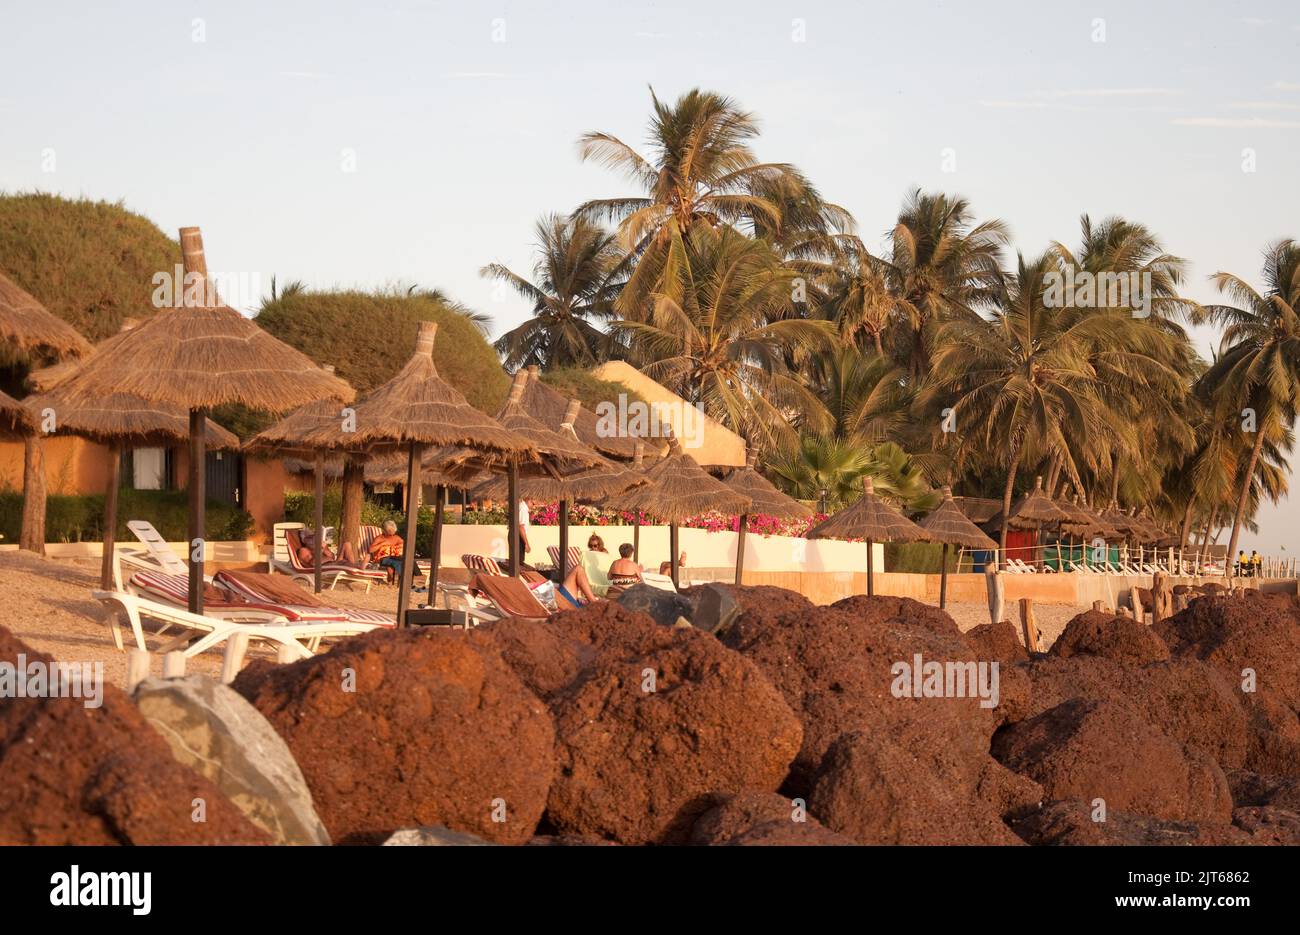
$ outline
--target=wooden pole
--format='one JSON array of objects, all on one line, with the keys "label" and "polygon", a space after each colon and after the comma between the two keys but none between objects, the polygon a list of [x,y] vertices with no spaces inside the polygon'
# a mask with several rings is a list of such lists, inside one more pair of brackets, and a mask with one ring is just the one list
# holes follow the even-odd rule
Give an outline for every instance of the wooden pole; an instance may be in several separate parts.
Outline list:
[{"label": "wooden pole", "polygon": [[634,511],[633,549],[634,547],[633,561],[639,564],[639,549],[640,527],[640,511]]},{"label": "wooden pole", "polygon": [[47,489],[45,463],[42,439],[36,435],[24,437],[24,454],[22,520],[19,544],[20,549],[33,552],[39,555],[45,555]]},{"label": "wooden pole", "polygon": [[947,564],[946,560],[948,552],[949,544],[945,541],[942,545],[941,558],[941,572],[940,593],[939,608],[944,610],[946,603]]},{"label": "wooden pole", "polygon": [[679,541],[678,524],[674,522],[670,524],[670,567],[671,579],[675,588],[680,589],[679,578],[679,567],[678,563],[679,555],[678,547]]},{"label": "wooden pole", "polygon": [[190,409],[189,416],[190,444],[189,449],[189,555],[188,610],[192,613],[201,615],[203,611],[204,557],[206,552],[205,531],[205,500],[206,448],[205,441],[206,415],[204,409]]},{"label": "wooden pole", "polygon": [[1168,617],[1172,604],[1168,577],[1157,571],[1153,576],[1152,583],[1152,624],[1157,624]]},{"label": "wooden pole", "polygon": [[316,452],[314,468],[314,519],[315,531],[313,551],[314,567],[314,592],[318,594],[322,591],[322,568],[324,529],[323,516],[325,455],[323,450]]},{"label": "wooden pole", "polygon": [[509,573],[511,577],[517,577],[520,572],[520,564],[522,560],[518,517],[519,509],[518,478],[518,469],[516,463],[511,463],[508,468],[508,511],[507,526],[509,533],[508,539]]},{"label": "wooden pole", "polygon": [[441,547],[443,528],[443,514],[447,497],[447,489],[445,485],[439,484],[435,488],[432,552],[429,578],[427,584],[427,602],[430,607],[435,607],[437,602],[437,584],[439,572]]},{"label": "wooden pole", "polygon": [[114,589],[114,556],[118,503],[118,489],[120,482],[121,447],[116,443],[109,446],[109,457],[108,476],[105,495],[105,526],[103,536],[100,585],[102,590],[108,591]]},{"label": "wooden pole", "polygon": [[1033,613],[1032,598],[1025,597],[1019,599],[1019,609],[1023,635],[1026,649],[1035,653],[1040,652],[1039,633]]},{"label": "wooden pole", "polygon": [[996,563],[985,567],[987,598],[991,623],[996,624],[1004,620],[1004,584]]},{"label": "wooden pole", "polygon": [[745,544],[745,540],[748,522],[748,513],[742,513],[739,518],[735,575],[735,584],[738,586],[742,584],[744,562]]},{"label": "wooden pole", "polygon": [[866,539],[867,557],[867,594],[869,597],[874,596],[874,572],[873,549],[873,543],[871,539]]},{"label": "wooden pole", "polygon": [[403,550],[397,609],[397,621],[399,627],[406,627],[405,613],[409,605],[410,590],[415,566],[416,550],[415,546],[418,521],[419,497],[419,471],[424,446],[417,442],[410,442],[406,494],[406,532]]},{"label": "wooden pole", "polygon": [[568,500],[562,499],[558,502],[559,516],[559,559],[560,583],[563,584],[567,579],[569,560],[568,552],[569,542]]},{"label": "wooden pole", "polygon": [[1130,600],[1133,606],[1133,617],[1139,623],[1145,622],[1145,612],[1140,593],[1139,587],[1135,585],[1130,588]]}]

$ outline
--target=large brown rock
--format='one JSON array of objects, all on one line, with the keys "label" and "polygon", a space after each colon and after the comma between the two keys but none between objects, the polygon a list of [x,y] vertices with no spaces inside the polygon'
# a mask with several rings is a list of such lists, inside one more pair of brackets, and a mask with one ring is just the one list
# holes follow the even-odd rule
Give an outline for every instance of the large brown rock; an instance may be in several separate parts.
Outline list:
[{"label": "large brown rock", "polygon": [[965,632],[965,639],[976,657],[1008,663],[1029,661],[1030,656],[1020,639],[1014,624],[1006,620],[995,623],[981,624]]},{"label": "large brown rock", "polygon": [[1226,773],[1229,783],[1234,805],[1238,807],[1265,806],[1274,806],[1287,810],[1300,812],[1300,779],[1290,777],[1266,776],[1244,770],[1231,770]]},{"label": "large brown rock", "polygon": [[697,845],[763,846],[831,846],[853,845],[853,840],[829,830],[807,813],[806,805],[801,805],[774,793],[744,793],[739,795],[719,796],[717,804],[701,815],[692,829],[690,843]]},{"label": "large brown rock", "polygon": [[950,844],[1016,844],[1021,843],[1002,820],[998,808],[978,797],[973,798],[962,788],[934,769],[933,762],[876,732],[850,732],[839,737],[827,753],[808,802],[810,811],[828,827],[866,845],[894,844],[921,845]]},{"label": "large brown rock", "polygon": [[341,642],[328,652],[290,665],[250,664],[232,684],[267,718],[292,749],[311,790],[319,814],[336,843],[379,843],[401,828],[441,826],[498,843],[521,843],[531,838],[541,816],[554,770],[554,731],[546,707],[507,666],[493,641],[472,632],[422,628],[402,631],[377,631]]},{"label": "large brown rock", "polygon": [[1232,805],[1227,780],[1219,766],[1204,752],[1189,750],[1154,727],[1134,707],[1115,701],[1096,701],[1076,697],[1029,720],[1003,728],[994,739],[992,753],[1003,764],[1038,781],[1048,799],[1104,800],[1107,810],[1178,821],[1228,823]]},{"label": "large brown rock", "polygon": [[1042,809],[1022,817],[1013,823],[1013,828],[1027,843],[1035,845],[1094,846],[1124,845],[1147,846],[1225,845],[1251,843],[1247,833],[1226,823],[1202,824],[1164,820],[1117,811],[1107,810],[1104,822],[1093,820],[1094,811],[1089,803],[1076,800],[1047,802]]},{"label": "large brown rock", "polygon": [[1140,664],[1165,660],[1171,656],[1168,647],[1152,628],[1131,618],[1094,611],[1089,611],[1073,618],[1050,648],[1050,654],[1064,658],[1080,655],[1092,655],[1105,657],[1121,662]]},{"label": "large brown rock", "polygon": [[[103,684],[100,707],[86,708],[83,698],[6,697],[0,700],[0,844],[70,845],[239,844],[270,843],[266,833],[251,823],[211,782],[176,761],[162,737],[146,722],[129,698],[113,685]],[[49,667],[54,660],[17,640],[10,631],[0,626],[0,662],[16,668],[23,655],[23,669],[34,663]]]}]

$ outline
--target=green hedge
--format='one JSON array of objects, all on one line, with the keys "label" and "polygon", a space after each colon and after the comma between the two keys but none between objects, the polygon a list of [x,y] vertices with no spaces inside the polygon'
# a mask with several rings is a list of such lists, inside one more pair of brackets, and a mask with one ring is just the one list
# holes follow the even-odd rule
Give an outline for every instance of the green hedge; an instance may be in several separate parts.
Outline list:
[{"label": "green hedge", "polygon": [[[942,545],[931,543],[885,543],[884,554],[885,570],[891,572],[937,574],[941,571],[942,561]],[[949,573],[955,572],[958,552],[957,547],[950,547],[947,564]]]},{"label": "green hedge", "polygon": [[[124,541],[132,538],[126,527],[127,521],[140,519],[149,521],[167,541],[185,541],[188,536],[188,496],[185,490],[145,491],[122,489],[119,493],[117,540]],[[46,542],[99,541],[103,536],[104,495],[48,495],[46,509]],[[255,524],[251,515],[226,503],[210,500],[206,506],[205,535],[211,541],[236,541],[248,539]],[[6,543],[15,543],[20,539],[23,501],[20,491],[0,491],[0,530]]]}]

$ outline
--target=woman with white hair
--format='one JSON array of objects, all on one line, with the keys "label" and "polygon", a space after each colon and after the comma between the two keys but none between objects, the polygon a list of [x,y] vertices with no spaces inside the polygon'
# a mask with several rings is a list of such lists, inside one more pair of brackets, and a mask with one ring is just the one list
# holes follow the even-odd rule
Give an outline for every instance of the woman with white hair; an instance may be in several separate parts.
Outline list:
[{"label": "woman with white hair", "polygon": [[402,557],[404,553],[404,542],[397,534],[397,525],[393,520],[383,522],[382,534],[375,537],[370,546],[367,564],[376,563],[390,572],[390,581],[400,580],[402,572]]}]

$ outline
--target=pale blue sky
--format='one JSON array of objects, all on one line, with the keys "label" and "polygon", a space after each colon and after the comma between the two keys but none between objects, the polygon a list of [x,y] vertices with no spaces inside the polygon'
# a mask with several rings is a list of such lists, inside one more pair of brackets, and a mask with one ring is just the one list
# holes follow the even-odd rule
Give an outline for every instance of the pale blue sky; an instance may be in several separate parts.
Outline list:
[{"label": "pale blue sky", "polygon": [[[909,186],[961,192],[982,216],[1003,217],[1024,252],[1040,251],[1050,240],[1077,241],[1079,215],[1121,213],[1155,228],[1171,251],[1191,260],[1190,296],[1212,299],[1204,277],[1221,268],[1255,279],[1266,242],[1300,233],[1297,145],[1300,138],[1300,8],[1293,3],[997,3],[661,2],[199,2],[0,2],[0,187],[122,200],[172,234],[183,224],[203,227],[212,269],[304,280],[313,286],[374,286],[397,282],[436,286],[495,318],[497,334],[521,320],[527,307],[476,274],[490,260],[528,271],[536,216],[629,189],[620,177],[576,159],[575,140],[586,129],[605,129],[639,145],[648,115],[648,85],[667,98],[699,85],[731,95],[762,118],[761,158],[794,162],[856,216],[866,240],[878,245]],[[1300,548],[1300,492],[1279,514],[1269,510],[1259,546]],[[1242,172],[1244,149],[1254,150],[1256,172]],[[956,172],[942,171],[948,148],[955,150]],[[347,150],[355,152],[355,172],[343,171]]]}]

